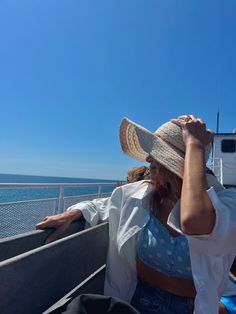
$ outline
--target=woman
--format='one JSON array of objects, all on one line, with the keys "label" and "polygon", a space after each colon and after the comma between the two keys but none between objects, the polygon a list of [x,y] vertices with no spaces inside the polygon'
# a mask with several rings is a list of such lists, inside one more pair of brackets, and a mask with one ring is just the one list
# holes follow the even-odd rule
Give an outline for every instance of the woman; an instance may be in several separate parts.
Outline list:
[{"label": "woman", "polygon": [[236,192],[228,190],[224,190],[214,176],[206,174],[206,164],[209,154],[213,135],[206,127],[203,120],[192,115],[180,117],[164,124],[154,134],[127,119],[122,120],[120,131],[120,140],[123,151],[128,155],[140,161],[146,161],[150,163],[150,169],[151,181],[142,181],[122,186],[114,190],[111,197],[107,200],[95,200],[91,202],[83,202],[70,207],[68,212],[47,218],[37,228],[57,227],[54,237],[64,231],[71,222],[82,215],[92,226],[100,220],[109,220],[110,242],[107,259],[107,267],[104,294],[115,296],[128,301],[142,313],[182,313],[212,314],[220,312],[227,313],[225,306],[217,301],[223,295],[236,295],[235,287],[228,279],[230,267],[236,254],[233,237],[236,236],[236,215],[234,211],[236,204]]}]

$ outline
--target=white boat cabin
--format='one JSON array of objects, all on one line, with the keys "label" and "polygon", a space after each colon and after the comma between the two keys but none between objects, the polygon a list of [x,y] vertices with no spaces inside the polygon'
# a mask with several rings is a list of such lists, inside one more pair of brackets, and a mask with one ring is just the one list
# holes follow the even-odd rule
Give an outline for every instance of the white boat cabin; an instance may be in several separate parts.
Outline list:
[{"label": "white boat cabin", "polygon": [[213,152],[213,159],[212,168],[215,174],[218,178],[221,183],[227,187],[232,186],[236,186],[236,129],[231,133],[216,133],[214,137]]}]

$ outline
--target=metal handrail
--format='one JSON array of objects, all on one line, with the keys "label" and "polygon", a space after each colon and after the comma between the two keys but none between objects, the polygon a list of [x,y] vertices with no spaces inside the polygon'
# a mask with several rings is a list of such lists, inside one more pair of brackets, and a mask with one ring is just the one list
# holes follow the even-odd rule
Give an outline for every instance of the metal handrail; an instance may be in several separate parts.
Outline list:
[{"label": "metal handrail", "polygon": [[109,183],[100,182],[96,183],[0,183],[0,189],[9,189],[28,188],[59,188],[60,192],[58,200],[59,201],[58,206],[58,212],[62,212],[64,208],[64,188],[67,187],[97,187],[98,189],[97,196],[98,198],[102,196],[102,187],[109,186],[116,186],[121,183],[119,182],[111,182]]},{"label": "metal handrail", "polygon": [[[72,205],[85,200],[89,200],[102,197],[109,197],[116,186],[120,185],[120,182],[99,182],[95,183],[0,183],[0,191],[2,191],[2,198],[0,204],[1,211],[0,215],[2,227],[0,233],[0,237],[6,237],[25,232],[31,231],[34,225],[47,215],[57,214],[62,212]],[[15,197],[11,195],[5,199],[5,195],[4,190],[15,191],[16,190],[20,191],[28,190],[32,189],[32,193],[27,191],[26,198],[22,199],[20,194]],[[53,191],[49,193],[43,191],[44,190],[56,189],[58,191]],[[77,188],[75,192],[71,194],[70,188]],[[30,213],[32,214],[26,217],[20,213]],[[41,191],[38,194],[37,189],[43,189]],[[88,191],[82,191],[84,187]],[[33,188],[36,192],[36,193],[33,192]]]},{"label": "metal handrail", "polygon": [[40,188],[51,187],[51,188],[55,187],[60,188],[61,186],[68,187],[82,187],[101,186],[116,186],[116,185],[121,182],[102,183],[98,182],[99,183],[0,183],[0,189],[3,188]]}]

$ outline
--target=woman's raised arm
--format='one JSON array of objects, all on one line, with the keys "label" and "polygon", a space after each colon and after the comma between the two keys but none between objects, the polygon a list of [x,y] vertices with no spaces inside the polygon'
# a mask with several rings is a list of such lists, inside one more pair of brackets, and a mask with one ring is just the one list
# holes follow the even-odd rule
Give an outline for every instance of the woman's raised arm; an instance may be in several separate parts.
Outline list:
[{"label": "woman's raised arm", "polygon": [[183,136],[183,140],[186,146],[183,181],[181,196],[181,216],[180,214],[181,227],[184,233],[191,235],[204,234],[210,234],[215,224],[215,210],[207,193],[206,168],[205,151],[205,147],[213,141],[213,132],[206,129],[206,126],[203,120],[195,117],[193,114],[189,116],[182,116],[171,121],[182,128]]}]

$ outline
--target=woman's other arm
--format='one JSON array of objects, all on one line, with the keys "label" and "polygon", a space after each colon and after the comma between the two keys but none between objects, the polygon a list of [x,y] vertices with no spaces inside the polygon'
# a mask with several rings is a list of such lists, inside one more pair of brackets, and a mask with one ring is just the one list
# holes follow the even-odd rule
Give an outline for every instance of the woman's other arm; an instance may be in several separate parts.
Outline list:
[{"label": "woman's other arm", "polygon": [[58,239],[69,227],[72,222],[78,219],[83,216],[86,220],[88,222],[92,225],[96,225],[99,221],[104,220],[108,217],[107,210],[107,205],[109,198],[101,198],[99,199],[95,199],[92,201],[86,201],[75,204],[70,207],[64,212],[56,215],[50,216],[45,217],[44,220],[36,225],[36,229],[46,229],[53,228],[56,230],[50,234],[46,241],[46,243],[52,242]]},{"label": "woman's other arm", "polygon": [[181,216],[180,214],[181,228],[185,234],[194,235],[207,234],[211,233],[215,223],[215,210],[207,193],[207,188],[205,164],[205,146],[211,142],[213,138],[213,133],[206,129],[206,126],[202,119],[197,119],[195,116],[191,115],[191,120],[186,121],[184,117],[177,120],[173,120],[173,122],[179,125],[182,129],[183,133],[183,137],[186,147],[184,170],[183,182],[181,196]]}]

